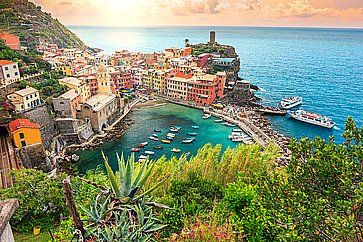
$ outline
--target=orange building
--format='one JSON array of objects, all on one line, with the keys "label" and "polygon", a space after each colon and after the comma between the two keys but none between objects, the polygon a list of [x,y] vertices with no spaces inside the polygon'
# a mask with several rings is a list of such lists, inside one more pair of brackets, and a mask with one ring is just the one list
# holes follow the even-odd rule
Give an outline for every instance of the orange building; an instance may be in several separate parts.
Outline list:
[{"label": "orange building", "polygon": [[9,33],[1,32],[0,33],[0,39],[2,39],[5,43],[5,45],[14,50],[19,51],[21,50],[21,46],[20,41],[18,36]]},{"label": "orange building", "polygon": [[29,145],[40,144],[42,143],[40,130],[40,126],[38,124],[34,123],[27,119],[18,119],[11,121],[9,124],[9,130],[15,145],[17,148],[21,148]]}]

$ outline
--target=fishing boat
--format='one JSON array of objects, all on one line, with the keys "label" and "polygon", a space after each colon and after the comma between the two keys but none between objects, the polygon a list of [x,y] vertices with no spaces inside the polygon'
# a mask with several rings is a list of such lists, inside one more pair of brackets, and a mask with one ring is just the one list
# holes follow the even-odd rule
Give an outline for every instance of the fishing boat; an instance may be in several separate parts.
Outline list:
[{"label": "fishing boat", "polygon": [[146,152],[145,150],[145,154],[152,155],[156,154],[155,153],[155,152],[147,150]]},{"label": "fishing boat", "polygon": [[194,129],[199,129],[199,126],[194,125],[192,126],[190,127]]},{"label": "fishing boat", "polygon": [[311,112],[310,112],[303,110],[299,110],[295,111],[290,111],[288,112],[292,118],[293,118],[299,121],[315,125],[322,127],[332,129],[335,124],[332,120],[331,118],[318,114]]},{"label": "fishing boat", "polygon": [[150,135],[149,139],[156,141],[160,140],[156,137],[152,136],[151,136]]},{"label": "fishing boat", "polygon": [[195,139],[194,138],[190,139],[187,138],[183,140],[182,143],[188,144],[193,142]]},{"label": "fishing boat", "polygon": [[159,149],[157,150],[163,149],[163,146],[156,145],[152,147],[155,149]]},{"label": "fishing boat", "polygon": [[188,135],[191,136],[196,136],[198,134],[194,132],[188,132]]},{"label": "fishing boat", "polygon": [[171,151],[172,152],[176,153],[180,153],[181,150],[176,148],[172,148]]},{"label": "fishing boat", "polygon": [[172,143],[170,142],[172,141],[165,139],[164,139],[160,141],[163,143],[168,144]]},{"label": "fishing boat", "polygon": [[131,152],[139,152],[140,150],[140,148],[131,148]]},{"label": "fishing boat", "polygon": [[204,119],[209,119],[211,116],[211,114],[205,114],[201,117]]},{"label": "fishing boat", "polygon": [[146,147],[144,146],[148,145],[148,142],[143,142],[137,145],[139,146],[137,147],[141,148]]},{"label": "fishing boat", "polygon": [[162,132],[162,130],[160,129],[154,129],[154,132]]},{"label": "fishing boat", "polygon": [[285,109],[286,110],[291,109],[297,106],[302,104],[302,97],[296,96],[292,96],[294,97],[289,97],[285,98],[280,101],[279,106],[281,109]]}]

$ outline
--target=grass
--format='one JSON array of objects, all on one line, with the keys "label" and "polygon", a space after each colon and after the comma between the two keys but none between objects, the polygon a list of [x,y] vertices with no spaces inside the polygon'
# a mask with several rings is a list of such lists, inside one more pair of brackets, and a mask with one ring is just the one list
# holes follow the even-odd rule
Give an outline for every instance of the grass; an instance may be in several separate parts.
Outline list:
[{"label": "grass", "polygon": [[40,235],[36,236],[32,234],[26,234],[14,233],[15,242],[47,242],[51,241],[51,238],[48,232],[49,231],[41,231]]}]

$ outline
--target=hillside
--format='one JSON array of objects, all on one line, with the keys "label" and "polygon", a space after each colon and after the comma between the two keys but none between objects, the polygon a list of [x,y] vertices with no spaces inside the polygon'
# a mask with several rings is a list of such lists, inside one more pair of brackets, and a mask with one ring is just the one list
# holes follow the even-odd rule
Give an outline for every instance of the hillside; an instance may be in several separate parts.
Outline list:
[{"label": "hillside", "polygon": [[19,36],[23,46],[33,48],[40,40],[44,40],[50,43],[56,43],[58,46],[67,48],[70,47],[77,47],[83,49],[88,47],[73,33],[58,21],[51,16],[51,14],[43,12],[40,7],[27,0],[0,0],[0,29],[6,32],[10,32]]}]

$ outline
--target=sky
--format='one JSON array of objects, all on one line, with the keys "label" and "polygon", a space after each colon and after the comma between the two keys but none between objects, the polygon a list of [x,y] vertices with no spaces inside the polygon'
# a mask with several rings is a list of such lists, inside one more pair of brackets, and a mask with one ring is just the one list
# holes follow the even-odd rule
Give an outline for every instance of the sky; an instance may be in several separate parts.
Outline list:
[{"label": "sky", "polygon": [[117,26],[151,26],[155,25],[198,26],[301,26],[324,27],[363,27],[363,0],[30,0],[36,4],[41,6],[44,11],[49,12],[63,23],[69,25],[94,25]]}]

